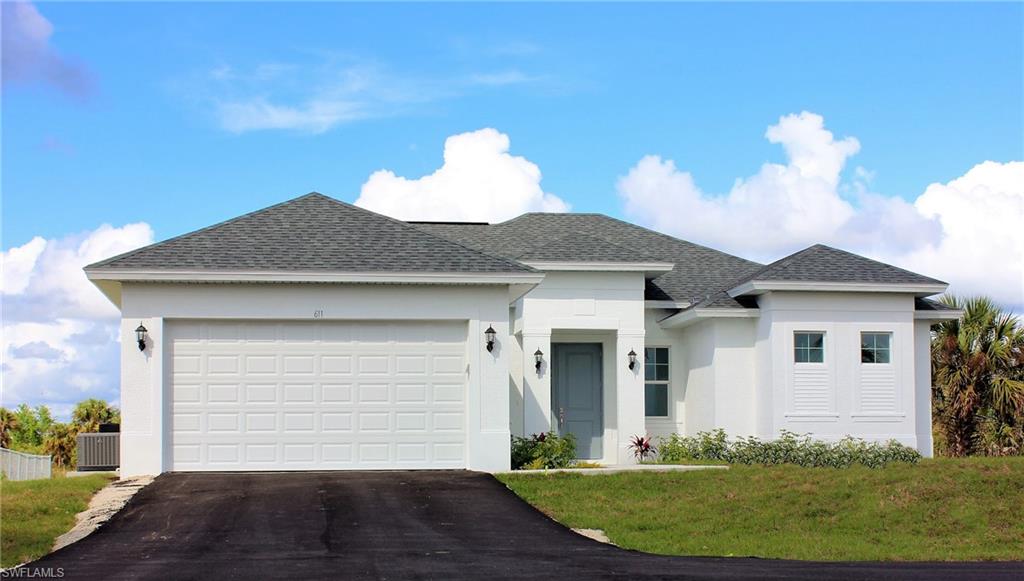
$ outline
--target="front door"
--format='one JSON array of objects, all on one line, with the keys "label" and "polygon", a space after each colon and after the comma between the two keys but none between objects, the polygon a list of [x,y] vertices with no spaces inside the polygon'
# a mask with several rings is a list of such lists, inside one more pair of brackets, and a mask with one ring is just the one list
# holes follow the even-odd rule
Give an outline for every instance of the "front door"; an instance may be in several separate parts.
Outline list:
[{"label": "front door", "polygon": [[560,434],[573,433],[577,444],[577,457],[583,459],[596,459],[602,457],[603,418],[602,401],[603,396],[601,363],[602,345],[595,343],[563,343],[553,344],[552,387],[552,414]]}]

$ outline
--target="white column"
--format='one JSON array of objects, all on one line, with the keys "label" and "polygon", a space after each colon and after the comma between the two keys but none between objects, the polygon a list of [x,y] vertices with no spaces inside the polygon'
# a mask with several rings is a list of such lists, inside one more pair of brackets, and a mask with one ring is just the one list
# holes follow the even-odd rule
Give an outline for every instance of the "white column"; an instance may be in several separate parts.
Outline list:
[{"label": "white column", "polygon": [[[169,468],[165,458],[163,361],[169,347],[165,344],[163,318],[124,318],[121,323],[121,382],[120,403],[122,415],[121,440],[121,477],[144,474],[156,475]],[[139,351],[136,340],[135,329],[141,322],[148,330],[146,351]]]},{"label": "white column", "polygon": [[[524,386],[524,426],[526,435],[551,431],[551,387],[550,378],[551,334],[549,330],[542,332],[523,331],[523,341],[522,353]],[[535,352],[539,349],[543,354],[543,360],[539,371],[535,365]]]},{"label": "white column", "polygon": [[[469,325],[468,358],[470,363],[468,437],[469,469],[491,472],[508,470],[510,466],[509,399],[509,380],[507,340],[508,336],[508,322],[497,317],[503,314],[507,319],[507,307],[500,301],[487,318],[471,320]],[[487,351],[484,330],[492,325],[499,337],[491,351]]]},{"label": "white column", "polygon": [[[644,332],[618,331],[614,358],[616,385],[617,432],[618,446],[617,463],[622,464],[631,464],[636,462],[633,452],[629,448],[630,439],[635,435],[646,435],[644,403]],[[637,353],[637,364],[631,371],[628,366],[628,354],[631,350]]]},{"label": "white column", "polygon": [[914,355],[913,359],[914,373],[914,414],[916,437],[916,449],[925,457],[933,457],[932,414],[932,388],[930,344],[931,340],[930,331],[930,326],[933,321],[917,320],[914,324]]}]

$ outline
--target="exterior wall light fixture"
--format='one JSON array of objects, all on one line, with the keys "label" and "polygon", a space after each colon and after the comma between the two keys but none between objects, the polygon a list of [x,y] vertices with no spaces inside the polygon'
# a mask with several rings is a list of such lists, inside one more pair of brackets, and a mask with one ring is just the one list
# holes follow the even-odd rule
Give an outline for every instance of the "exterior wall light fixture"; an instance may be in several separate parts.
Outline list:
[{"label": "exterior wall light fixture", "polygon": [[148,331],[141,323],[135,330],[136,337],[138,345],[140,351],[145,351],[146,345],[146,339]]},{"label": "exterior wall light fixture", "polygon": [[539,374],[543,361],[543,352],[538,348],[534,354],[535,360],[535,369]]},{"label": "exterior wall light fixture", "polygon": [[485,330],[486,348],[488,352],[492,352],[496,338],[496,332],[490,324],[489,327]]},{"label": "exterior wall light fixture", "polygon": [[627,356],[628,356],[628,368],[633,371],[637,362],[637,353],[631,349]]}]

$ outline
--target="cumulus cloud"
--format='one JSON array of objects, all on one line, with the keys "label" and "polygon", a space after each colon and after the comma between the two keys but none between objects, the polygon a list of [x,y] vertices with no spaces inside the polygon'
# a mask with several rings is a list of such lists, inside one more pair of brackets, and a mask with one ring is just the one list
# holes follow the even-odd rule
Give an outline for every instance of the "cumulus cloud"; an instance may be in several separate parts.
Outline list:
[{"label": "cumulus cloud", "polygon": [[627,213],[639,222],[664,232],[765,262],[815,243],[828,243],[952,282],[954,293],[987,293],[1008,305],[1024,305],[1024,237],[1024,162],[982,163],[949,184],[932,184],[914,203],[871,191],[871,171],[857,167],[851,182],[841,180],[846,161],[860,150],[859,142],[853,137],[837,139],[825,126],[822,116],[806,112],[784,116],[766,131],[765,138],[785,149],[787,164],[764,163],[755,175],[737,180],[731,190],[723,194],[706,193],[698,187],[691,173],[678,169],[675,162],[652,154],[643,158],[616,183]]},{"label": "cumulus cloud", "polygon": [[931,184],[914,202],[914,208],[923,216],[941,223],[941,238],[904,252],[880,255],[906,267],[933,274],[955,284],[953,291],[988,294],[1005,304],[1024,307],[1024,161],[1004,163],[987,161],[975,166],[962,176],[948,182]]},{"label": "cumulus cloud", "polygon": [[1,255],[3,332],[2,345],[4,365],[2,402],[4,406],[48,404],[57,414],[66,415],[76,402],[87,397],[98,397],[116,403],[119,393],[118,362],[119,358],[118,311],[85,277],[82,267],[90,263],[150,243],[154,234],[148,224],[138,223],[119,227],[104,225],[93,231],[57,239],[34,238],[26,244],[6,250]]},{"label": "cumulus cloud", "polygon": [[91,77],[83,67],[70,61],[55,50],[51,43],[53,26],[36,8],[32,3],[23,1],[0,2],[0,12],[2,23],[2,81],[5,88],[10,83],[46,83],[73,97],[82,98],[88,96],[92,89]]},{"label": "cumulus cloud", "polygon": [[486,221],[496,222],[511,218],[528,211],[563,212],[570,208],[563,200],[542,190],[540,168],[526,158],[509,154],[510,141],[508,136],[490,127],[480,130],[451,136],[445,141],[443,165],[432,174],[413,179],[402,177],[389,170],[375,171],[363,185],[356,205],[401,219],[432,220]]}]

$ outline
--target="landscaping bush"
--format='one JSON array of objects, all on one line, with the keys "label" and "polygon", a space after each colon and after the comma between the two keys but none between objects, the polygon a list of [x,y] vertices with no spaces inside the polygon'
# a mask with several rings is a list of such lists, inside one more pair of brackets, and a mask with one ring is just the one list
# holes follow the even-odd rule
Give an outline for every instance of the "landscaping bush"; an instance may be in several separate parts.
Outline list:
[{"label": "landscaping bush", "polygon": [[576,444],[574,436],[570,433],[562,436],[552,433],[542,433],[524,437],[512,436],[511,447],[511,469],[541,469],[566,468],[572,465],[576,456]]},{"label": "landscaping bush", "polygon": [[689,437],[675,434],[663,439],[659,449],[659,461],[669,463],[690,460],[722,461],[740,464],[794,464],[802,466],[842,468],[857,464],[873,468],[880,467],[892,462],[916,463],[921,457],[917,451],[893,440],[883,444],[847,437],[837,442],[814,441],[807,435],[799,435],[783,430],[778,440],[762,441],[755,437],[741,437],[730,440],[722,429],[710,432],[700,432],[695,436]]}]

